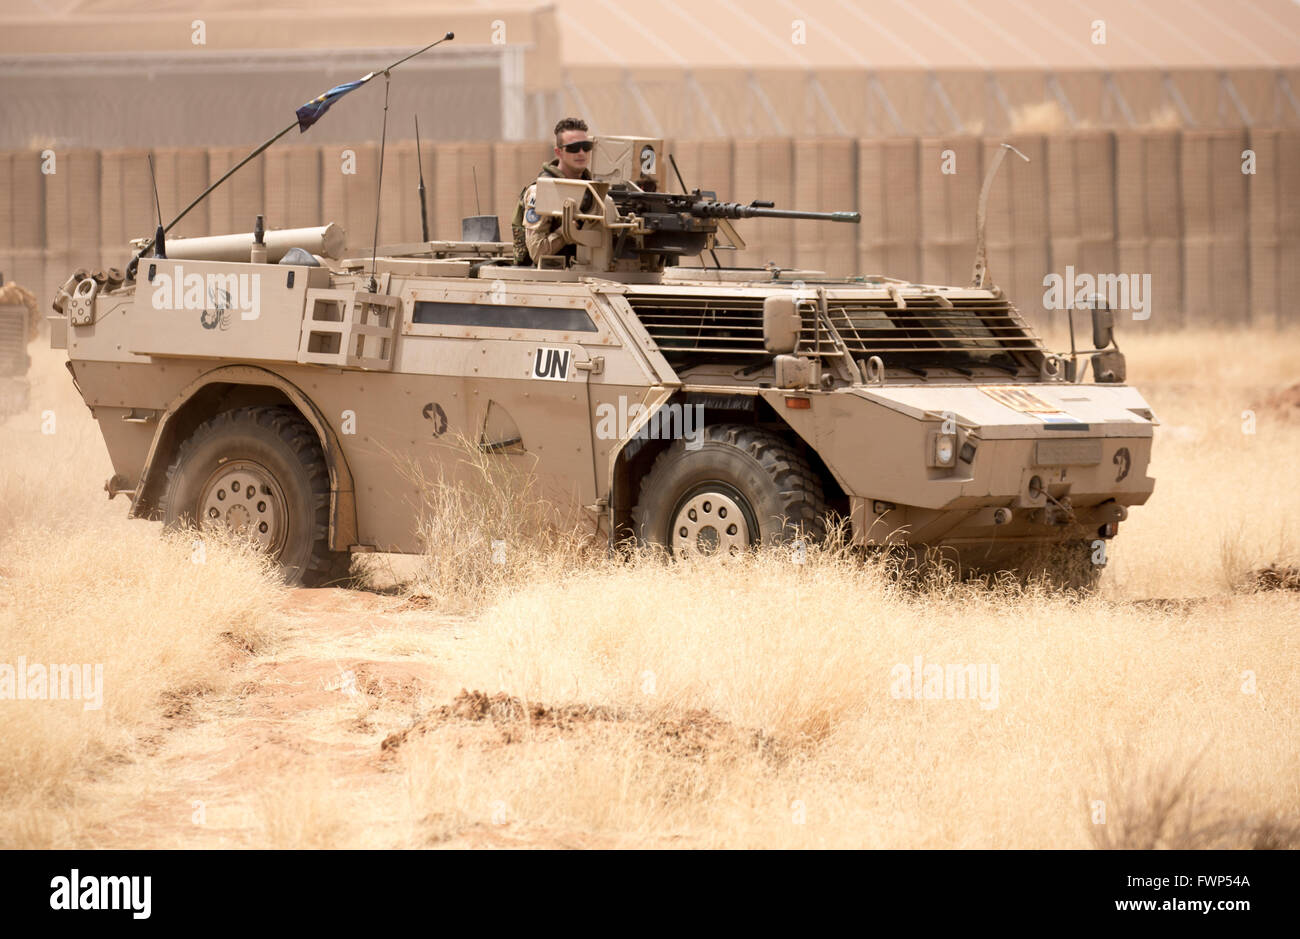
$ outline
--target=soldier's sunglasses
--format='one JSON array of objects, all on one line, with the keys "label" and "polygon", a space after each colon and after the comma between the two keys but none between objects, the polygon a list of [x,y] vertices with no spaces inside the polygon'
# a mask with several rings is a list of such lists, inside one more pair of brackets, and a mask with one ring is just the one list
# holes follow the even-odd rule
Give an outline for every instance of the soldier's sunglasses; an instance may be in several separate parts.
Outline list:
[{"label": "soldier's sunglasses", "polygon": [[584,140],[566,144],[561,148],[569,153],[588,152],[592,150],[593,146],[593,142],[589,140]]}]

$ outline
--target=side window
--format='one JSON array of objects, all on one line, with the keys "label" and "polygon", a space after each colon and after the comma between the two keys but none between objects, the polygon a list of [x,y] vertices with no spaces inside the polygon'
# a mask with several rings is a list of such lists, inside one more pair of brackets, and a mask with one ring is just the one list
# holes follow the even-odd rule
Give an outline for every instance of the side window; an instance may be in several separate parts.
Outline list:
[{"label": "side window", "polygon": [[585,310],[580,308],[537,307],[500,304],[465,303],[438,301],[415,301],[411,321],[416,324],[541,330],[559,332],[598,332],[597,327]]}]

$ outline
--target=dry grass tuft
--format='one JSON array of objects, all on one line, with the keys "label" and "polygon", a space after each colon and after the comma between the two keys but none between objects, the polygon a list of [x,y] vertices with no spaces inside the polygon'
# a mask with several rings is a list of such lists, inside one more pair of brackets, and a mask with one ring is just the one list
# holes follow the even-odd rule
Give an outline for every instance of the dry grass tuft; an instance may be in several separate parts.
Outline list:
[{"label": "dry grass tuft", "polygon": [[348,795],[331,776],[327,766],[313,765],[293,768],[290,772],[261,781],[254,802],[254,809],[261,835],[259,845],[266,848],[282,850],[326,849],[346,847],[353,837],[349,821],[353,814]]},{"label": "dry grass tuft", "polygon": [[1139,773],[1144,760],[1130,752],[1122,760],[1108,759],[1104,822],[1100,821],[1093,806],[1089,806],[1091,843],[1098,849],[1154,850],[1253,849],[1300,849],[1300,818],[1279,813],[1246,814],[1229,800],[1197,789],[1197,767],[1208,751],[1204,749],[1182,762],[1161,762]]},{"label": "dry grass tuft", "polygon": [[604,554],[605,540],[594,537],[594,521],[583,518],[584,512],[557,509],[534,471],[534,457],[526,454],[492,454],[463,438],[445,445],[443,457],[431,479],[420,464],[407,460],[404,474],[423,495],[418,510],[419,533],[424,549],[420,568],[410,584],[410,596],[424,599],[444,610],[476,609],[500,593],[529,582],[558,576]]}]

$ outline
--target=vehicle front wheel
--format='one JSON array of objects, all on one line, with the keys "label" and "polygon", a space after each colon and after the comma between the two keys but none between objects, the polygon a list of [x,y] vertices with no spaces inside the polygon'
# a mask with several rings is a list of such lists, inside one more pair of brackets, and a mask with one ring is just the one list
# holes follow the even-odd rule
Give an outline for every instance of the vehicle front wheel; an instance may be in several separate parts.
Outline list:
[{"label": "vehicle front wheel", "polygon": [[219,414],[200,426],[181,447],[169,470],[161,507],[164,523],[171,528],[196,527],[203,531],[224,528],[251,538],[280,563],[288,583],[317,586],[345,579],[350,563],[349,553],[331,551],[328,542],[330,487],[328,468],[315,433],[296,411],[280,407],[248,407]]},{"label": "vehicle front wheel", "polygon": [[770,432],[742,425],[707,426],[701,445],[691,450],[685,440],[677,440],[658,457],[642,481],[639,501],[633,512],[633,526],[640,542],[666,547],[673,555],[737,553],[756,545],[789,543],[800,533],[817,540],[824,534],[825,501],[821,482],[806,460],[790,444]]}]

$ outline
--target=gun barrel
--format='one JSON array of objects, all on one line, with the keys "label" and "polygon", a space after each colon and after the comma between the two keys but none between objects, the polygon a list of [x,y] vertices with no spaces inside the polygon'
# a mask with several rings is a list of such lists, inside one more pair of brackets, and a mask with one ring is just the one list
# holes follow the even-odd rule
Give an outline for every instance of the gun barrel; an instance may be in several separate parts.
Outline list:
[{"label": "gun barrel", "polygon": [[687,213],[697,218],[724,218],[728,219],[759,218],[774,218],[854,223],[860,222],[860,213],[855,211],[820,212],[778,209],[772,207],[772,203],[756,200],[749,204],[713,201],[709,192],[701,199],[699,192],[687,195],[634,191],[615,188],[608,193],[621,208],[628,208],[637,212]]},{"label": "gun barrel", "polygon": [[733,218],[775,218],[855,223],[860,222],[860,213],[855,211],[816,212],[812,211],[787,210],[733,203],[703,201],[693,203],[690,208],[691,214],[698,217]]},{"label": "gun barrel", "polygon": [[860,223],[860,213],[855,211],[815,212],[806,211],[771,209],[757,209],[752,212],[752,217],[782,218],[826,221],[848,223]]}]

